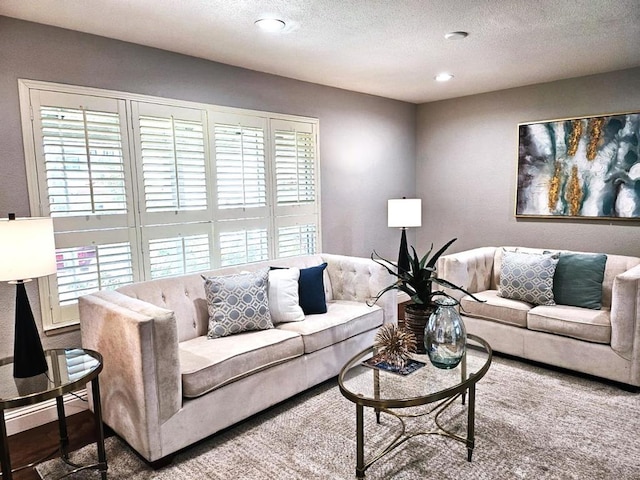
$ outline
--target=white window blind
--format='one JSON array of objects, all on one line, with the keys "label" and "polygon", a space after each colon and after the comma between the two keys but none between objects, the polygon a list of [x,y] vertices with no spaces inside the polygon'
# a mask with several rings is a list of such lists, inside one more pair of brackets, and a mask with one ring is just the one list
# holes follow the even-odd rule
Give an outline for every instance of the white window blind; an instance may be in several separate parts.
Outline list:
[{"label": "white window blind", "polygon": [[302,254],[317,253],[321,247],[317,120],[87,88],[19,80],[31,208],[33,214],[54,216],[58,270],[57,275],[38,280],[45,329],[77,323],[77,298],[100,289],[115,288],[137,281],[200,272],[216,268]]},{"label": "white window blind", "polygon": [[214,127],[215,155],[217,190],[217,204],[219,209],[263,207],[267,205],[264,133],[263,128],[216,123]]},{"label": "white window blind", "polygon": [[277,204],[282,205],[309,203],[315,202],[315,142],[313,132],[276,130],[274,135],[275,147],[276,191]]},{"label": "white window blind", "polygon": [[119,115],[116,113],[49,106],[41,106],[40,111],[42,144],[47,181],[47,192],[51,216],[125,213],[127,209],[126,200],[122,141],[120,132]]},{"label": "white window blind", "polygon": [[289,257],[299,255],[303,255],[316,253],[317,237],[317,229],[315,224],[308,224],[304,225],[297,225],[281,227],[278,228],[278,257]]},{"label": "white window blind", "polygon": [[220,266],[229,266],[262,261],[269,259],[268,250],[268,233],[266,228],[262,229],[251,229],[221,232],[219,236]]},{"label": "white window blind", "polygon": [[145,207],[147,211],[207,209],[207,191],[205,171],[205,154],[203,126],[201,122],[187,121],[171,117],[165,118],[141,115],[139,118],[140,126],[141,157],[143,168],[145,199]]},{"label": "white window blind", "polygon": [[209,243],[209,238],[206,234],[183,237],[179,237],[159,239],[149,241],[149,253],[151,278],[159,278],[203,271],[210,269]]},{"label": "white window blind", "polygon": [[114,289],[133,282],[133,274],[131,254],[131,246],[127,243],[82,246],[66,248],[60,248],[56,250],[57,278],[59,305],[63,306],[76,303],[78,297],[103,289]]}]

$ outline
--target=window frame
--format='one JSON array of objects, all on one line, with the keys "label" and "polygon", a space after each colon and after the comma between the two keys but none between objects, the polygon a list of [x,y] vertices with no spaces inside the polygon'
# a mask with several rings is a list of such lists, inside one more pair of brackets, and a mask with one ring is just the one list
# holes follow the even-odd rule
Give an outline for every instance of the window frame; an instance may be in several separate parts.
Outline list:
[{"label": "window frame", "polygon": [[[36,93],[85,96],[114,101],[125,106],[121,125],[125,163],[127,187],[126,196],[128,226],[120,226],[121,236],[126,235],[130,240],[134,282],[151,280],[146,240],[153,236],[148,234],[157,226],[167,225],[171,231],[178,231],[180,225],[185,225],[184,232],[208,230],[210,237],[210,269],[220,268],[219,232],[233,231],[232,223],[241,226],[266,226],[268,237],[268,259],[279,258],[278,227],[284,224],[304,224],[315,218],[316,234],[316,252],[322,252],[320,153],[320,131],[318,118],[222,106],[104,89],[24,79],[18,79],[19,98],[29,204],[32,216],[48,215],[49,209],[46,183],[42,186],[43,176],[38,141],[42,138],[39,129],[40,113],[33,111],[31,96]],[[187,213],[181,221],[162,220],[163,212],[154,212],[150,215],[144,211],[144,183],[140,153],[138,106],[144,104],[157,107],[158,111],[180,109],[199,111],[204,119],[204,132],[208,206],[205,212],[197,209],[194,214]],[[264,126],[264,151],[266,176],[267,206],[257,208],[255,215],[247,209],[239,208],[237,217],[227,210],[218,214],[214,131],[215,119],[246,119],[245,127],[250,127],[253,123]],[[274,121],[278,124],[303,124],[313,132],[315,144],[315,169],[314,173],[315,203],[308,205],[278,207],[275,172],[275,132],[272,126]],[[61,311],[57,296],[56,275],[38,279],[38,283],[43,329],[46,334],[78,329],[78,316]],[[55,238],[72,237],[73,233],[57,232]],[[82,220],[71,217],[69,222],[82,224]],[[61,240],[59,249],[69,244],[66,240]],[[174,216],[176,212],[167,210],[165,216]],[[85,230],[77,232],[78,236],[90,234]],[[95,231],[95,236],[99,237],[105,232]],[[148,222],[152,217],[161,220]]]}]

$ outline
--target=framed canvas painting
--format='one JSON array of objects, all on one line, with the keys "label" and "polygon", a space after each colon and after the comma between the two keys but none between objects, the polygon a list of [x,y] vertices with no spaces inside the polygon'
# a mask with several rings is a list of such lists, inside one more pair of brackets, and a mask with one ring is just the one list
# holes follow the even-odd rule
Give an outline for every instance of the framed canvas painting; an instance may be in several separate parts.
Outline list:
[{"label": "framed canvas painting", "polygon": [[612,115],[567,119],[519,124],[516,217],[584,218],[601,219],[640,219],[640,113],[625,113]]}]

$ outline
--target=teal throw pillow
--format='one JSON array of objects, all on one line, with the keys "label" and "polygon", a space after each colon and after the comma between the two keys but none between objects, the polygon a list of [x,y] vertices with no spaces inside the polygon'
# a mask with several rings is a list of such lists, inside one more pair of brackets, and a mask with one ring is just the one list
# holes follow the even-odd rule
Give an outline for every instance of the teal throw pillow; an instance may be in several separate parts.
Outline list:
[{"label": "teal throw pillow", "polygon": [[553,290],[554,275],[559,258],[558,254],[535,254],[503,251],[498,290],[499,296],[506,298],[523,301],[535,305],[555,305]]},{"label": "teal throw pillow", "polygon": [[560,255],[555,274],[553,291],[556,304],[574,306],[599,310],[602,305],[602,285],[607,258],[605,254],[591,254],[571,253],[567,252]]}]

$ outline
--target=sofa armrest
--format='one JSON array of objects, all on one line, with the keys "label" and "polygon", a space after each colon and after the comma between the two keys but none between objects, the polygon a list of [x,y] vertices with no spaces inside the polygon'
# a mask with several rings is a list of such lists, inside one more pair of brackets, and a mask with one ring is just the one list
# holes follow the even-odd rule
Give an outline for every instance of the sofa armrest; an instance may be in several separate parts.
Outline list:
[{"label": "sofa armrest", "polygon": [[102,291],[79,298],[79,303],[82,346],[98,351],[104,358],[104,366],[100,378],[103,413],[104,421],[149,459],[151,452],[161,451],[160,426],[181,408],[182,402],[181,378],[179,362],[177,328],[174,312],[114,291]]},{"label": "sofa armrest", "polygon": [[[365,258],[328,254],[322,254],[323,260],[327,262],[327,271],[331,282],[333,299],[357,301],[364,303],[372,301],[380,291],[394,282],[394,278],[386,269],[369,258]],[[384,323],[397,323],[397,291],[386,292],[376,303],[382,308],[384,315]]]},{"label": "sofa armrest", "polygon": [[[463,288],[471,293],[475,293],[491,289],[491,281],[493,269],[493,265],[496,247],[482,247],[447,255],[444,255],[438,259],[437,266],[437,276]],[[450,295],[458,300],[464,296],[464,293],[456,290],[443,289]]]},{"label": "sofa armrest", "polygon": [[640,264],[614,277],[612,289],[611,314],[611,346],[619,355],[628,360],[632,361],[632,376],[640,382]]}]

